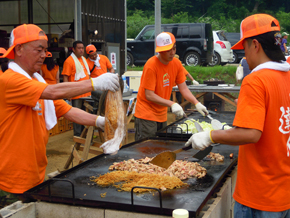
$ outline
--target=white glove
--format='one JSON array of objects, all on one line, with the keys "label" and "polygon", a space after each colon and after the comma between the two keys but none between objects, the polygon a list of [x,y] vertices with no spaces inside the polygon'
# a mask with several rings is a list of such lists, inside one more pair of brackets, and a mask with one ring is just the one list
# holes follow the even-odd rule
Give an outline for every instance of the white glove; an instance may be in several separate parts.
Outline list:
[{"label": "white glove", "polygon": [[242,80],[244,76],[243,68],[240,64],[237,68],[236,73],[236,79],[237,81],[241,81]]},{"label": "white glove", "polygon": [[195,80],[193,80],[192,83],[194,85],[199,85],[199,82]]},{"label": "white glove", "polygon": [[173,113],[178,117],[185,115],[185,114],[182,107],[177,103],[175,103],[171,105],[171,109],[172,113]]},{"label": "white glove", "polygon": [[198,112],[200,112],[204,117],[206,113],[207,115],[209,113],[204,105],[202,105],[199,101],[195,106]]},{"label": "white glove", "polygon": [[120,85],[119,82],[119,78],[117,74],[105,73],[95,78],[91,78],[91,80],[94,91],[97,90],[99,90],[104,91],[109,90],[114,92],[119,90]]},{"label": "white glove", "polygon": [[193,134],[190,138],[185,144],[185,146],[187,146],[191,144],[193,149],[202,150],[209,146],[213,143],[211,139],[211,131],[203,131],[205,132],[201,132]]},{"label": "white glove", "polygon": [[105,124],[105,117],[101,116],[98,116],[95,122],[95,126],[101,128],[103,130],[104,130]]}]

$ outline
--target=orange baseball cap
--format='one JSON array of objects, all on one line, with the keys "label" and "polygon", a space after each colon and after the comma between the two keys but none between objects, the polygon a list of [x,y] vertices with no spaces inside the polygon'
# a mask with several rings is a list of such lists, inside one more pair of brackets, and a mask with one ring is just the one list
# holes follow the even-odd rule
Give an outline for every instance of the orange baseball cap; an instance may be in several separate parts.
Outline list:
[{"label": "orange baseball cap", "polygon": [[52,53],[47,51],[46,53],[46,57],[52,57]]},{"label": "orange baseball cap", "polygon": [[255,14],[246,18],[241,22],[240,29],[240,41],[235,44],[231,49],[244,49],[243,44],[244,39],[263,34],[264,33],[275,31],[280,31],[280,27],[279,23],[277,19],[267,14]]},{"label": "orange baseball cap", "polygon": [[23,44],[28,42],[40,40],[44,40],[48,41],[48,39],[45,33],[42,29],[37,26],[33,24],[23,24],[13,29],[10,35],[10,47],[7,51],[3,57],[6,57],[10,59],[14,59],[14,47],[18,44]]},{"label": "orange baseball cap", "polygon": [[86,49],[86,53],[89,54],[94,53],[92,52],[96,52],[97,49],[96,48],[93,44],[88,44],[90,45],[87,45]]},{"label": "orange baseball cap", "polygon": [[1,47],[0,48],[0,58],[3,58],[3,56],[6,52],[6,49],[5,49]]},{"label": "orange baseball cap", "polygon": [[156,52],[161,52],[171,50],[174,45],[176,41],[174,35],[172,33],[168,32],[163,32],[158,35],[157,34],[156,41]]}]

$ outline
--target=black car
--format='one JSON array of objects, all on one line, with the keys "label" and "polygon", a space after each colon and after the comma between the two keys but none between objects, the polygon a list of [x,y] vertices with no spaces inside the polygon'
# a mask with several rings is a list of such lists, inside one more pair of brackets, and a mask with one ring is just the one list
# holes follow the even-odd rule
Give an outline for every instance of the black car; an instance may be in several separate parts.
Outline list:
[{"label": "black car", "polygon": [[[184,64],[192,66],[201,65],[207,65],[211,61],[213,52],[213,40],[212,29],[211,24],[199,23],[181,23],[177,24],[165,24],[161,25],[161,32],[171,32],[175,36],[177,48],[176,53]],[[154,47],[155,39],[155,30],[154,25],[146,25],[141,31],[133,41],[127,41],[127,66],[136,65],[144,65],[149,58],[155,55]]]},{"label": "black car", "polygon": [[[226,37],[231,44],[231,46],[235,45],[240,39],[240,33],[231,33],[227,32],[226,34],[225,32]],[[239,62],[245,55],[245,54],[244,50],[233,50],[233,61],[230,63],[239,63]]]}]

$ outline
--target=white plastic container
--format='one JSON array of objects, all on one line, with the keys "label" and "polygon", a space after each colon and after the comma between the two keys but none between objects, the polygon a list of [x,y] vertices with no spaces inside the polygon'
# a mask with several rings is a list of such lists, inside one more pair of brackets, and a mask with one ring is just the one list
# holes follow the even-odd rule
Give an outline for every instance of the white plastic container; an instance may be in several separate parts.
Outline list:
[{"label": "white plastic container", "polygon": [[174,218],[189,218],[189,212],[185,209],[175,209],[174,211],[173,209],[172,216]]}]

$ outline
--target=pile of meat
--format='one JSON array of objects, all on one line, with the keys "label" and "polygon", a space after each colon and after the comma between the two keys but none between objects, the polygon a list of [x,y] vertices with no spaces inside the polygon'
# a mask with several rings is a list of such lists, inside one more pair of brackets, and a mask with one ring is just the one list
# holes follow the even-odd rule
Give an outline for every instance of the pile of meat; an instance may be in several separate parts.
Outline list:
[{"label": "pile of meat", "polygon": [[174,161],[172,165],[167,169],[162,168],[158,166],[149,163],[149,161],[153,158],[145,157],[147,158],[137,160],[133,159],[130,159],[126,161],[112,163],[114,164],[109,167],[109,170],[128,171],[130,172],[145,173],[155,174],[163,176],[174,176],[182,180],[195,177],[200,178],[204,177],[206,174],[206,169],[203,167],[198,163],[179,160]]},{"label": "pile of meat", "polygon": [[224,160],[224,156],[219,154],[220,153],[216,153],[210,152],[210,154],[206,156],[212,160],[218,161],[219,162],[223,162]]}]

